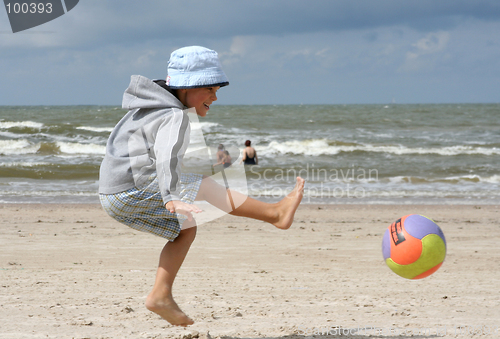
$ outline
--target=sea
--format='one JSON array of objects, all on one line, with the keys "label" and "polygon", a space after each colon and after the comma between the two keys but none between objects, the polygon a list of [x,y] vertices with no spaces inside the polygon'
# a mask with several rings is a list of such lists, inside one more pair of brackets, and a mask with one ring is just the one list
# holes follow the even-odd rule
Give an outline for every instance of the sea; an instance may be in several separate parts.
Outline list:
[{"label": "sea", "polygon": [[[233,160],[238,158],[246,140],[250,140],[257,153],[259,164],[254,166],[245,166],[248,195],[265,201],[278,201],[291,190],[298,175],[306,179],[303,203],[340,204],[500,204],[500,104],[406,104],[352,105],[244,105],[226,106],[213,104],[206,118],[200,118],[201,127],[206,144],[213,148],[222,143],[231,151]],[[127,111],[118,106],[0,106],[0,203],[98,203],[99,168],[105,152],[106,141],[114,126]]]}]

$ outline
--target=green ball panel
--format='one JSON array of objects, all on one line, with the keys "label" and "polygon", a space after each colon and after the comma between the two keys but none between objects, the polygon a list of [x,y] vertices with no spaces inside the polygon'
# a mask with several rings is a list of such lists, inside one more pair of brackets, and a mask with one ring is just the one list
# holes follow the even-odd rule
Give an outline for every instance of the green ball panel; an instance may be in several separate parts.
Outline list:
[{"label": "green ball panel", "polygon": [[420,257],[413,263],[406,265],[401,265],[396,263],[390,258],[386,258],[386,263],[392,271],[401,276],[408,279],[412,279],[434,267],[444,261],[446,254],[446,247],[441,237],[435,234],[430,234],[422,238],[422,252]]}]

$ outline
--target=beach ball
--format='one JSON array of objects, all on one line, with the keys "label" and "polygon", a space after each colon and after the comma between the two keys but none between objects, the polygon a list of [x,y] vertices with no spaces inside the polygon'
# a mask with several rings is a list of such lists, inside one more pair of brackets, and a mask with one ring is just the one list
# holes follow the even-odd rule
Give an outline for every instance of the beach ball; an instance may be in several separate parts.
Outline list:
[{"label": "beach ball", "polygon": [[416,214],[411,214],[398,219],[387,228],[383,237],[382,246],[383,257],[388,267],[394,272],[400,276],[409,279],[419,279],[427,277],[437,271],[444,261],[446,253],[446,242],[444,234],[438,225],[432,220],[424,216]]}]

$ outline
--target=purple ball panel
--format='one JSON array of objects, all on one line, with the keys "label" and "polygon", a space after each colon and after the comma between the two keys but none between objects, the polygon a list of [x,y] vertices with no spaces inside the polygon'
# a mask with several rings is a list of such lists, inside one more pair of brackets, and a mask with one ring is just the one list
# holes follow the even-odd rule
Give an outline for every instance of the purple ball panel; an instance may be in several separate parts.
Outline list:
[{"label": "purple ball panel", "polygon": [[382,246],[382,251],[384,259],[385,260],[388,258],[390,258],[391,251],[390,240],[390,236],[389,229],[386,229],[386,230],[383,237]]},{"label": "purple ball panel", "polygon": [[440,236],[445,244],[446,246],[446,241],[443,233],[439,226],[431,220],[421,215],[414,214],[407,217],[404,222],[404,227],[407,232],[412,236],[416,238],[421,239],[429,234],[436,234]]}]

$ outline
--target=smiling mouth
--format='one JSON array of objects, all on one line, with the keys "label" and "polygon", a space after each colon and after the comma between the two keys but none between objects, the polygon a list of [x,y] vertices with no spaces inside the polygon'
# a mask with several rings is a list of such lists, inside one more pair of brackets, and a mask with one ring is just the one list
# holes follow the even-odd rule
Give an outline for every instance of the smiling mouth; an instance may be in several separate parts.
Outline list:
[{"label": "smiling mouth", "polygon": [[207,104],[205,103],[203,104],[208,111],[210,108],[211,107]]}]

